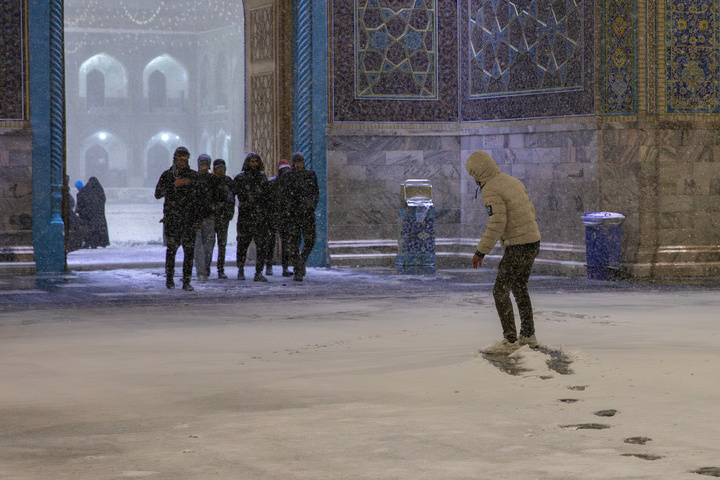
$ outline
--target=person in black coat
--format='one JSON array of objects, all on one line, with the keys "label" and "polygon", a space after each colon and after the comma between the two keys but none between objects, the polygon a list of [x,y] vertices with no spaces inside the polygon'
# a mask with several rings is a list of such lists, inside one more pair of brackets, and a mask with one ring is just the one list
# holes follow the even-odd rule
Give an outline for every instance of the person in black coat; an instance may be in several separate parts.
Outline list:
[{"label": "person in black coat", "polygon": [[245,280],[244,267],[248,249],[253,239],[256,246],[257,257],[254,281],[264,282],[268,281],[262,274],[265,261],[267,234],[267,200],[268,180],[264,172],[264,166],[261,158],[256,152],[251,152],[246,157],[242,168],[242,172],[233,179],[233,193],[237,196],[238,206],[237,233],[237,253],[238,280]]},{"label": "person in black coat", "polygon": [[218,246],[217,271],[219,279],[226,279],[227,277],[224,271],[228,231],[230,221],[234,218],[235,202],[235,198],[232,187],[233,179],[226,175],[226,162],[222,159],[218,158],[213,163],[213,174],[218,177],[222,199],[220,204],[216,206],[215,232]]},{"label": "person in black coat", "polygon": [[77,197],[76,212],[85,226],[86,230],[85,243],[83,248],[90,248],[105,247],[109,245],[109,239],[108,228],[105,213],[106,196],[103,188],[99,181],[96,177],[91,177],[86,185],[78,192]]},{"label": "person in black coat", "polygon": [[289,214],[285,208],[285,204],[279,193],[278,179],[284,174],[289,172],[291,167],[290,162],[285,159],[281,159],[277,167],[275,176],[269,179],[268,212],[268,234],[266,260],[266,275],[272,275],[273,258],[276,242],[276,233],[280,241],[279,247],[282,270],[282,276],[293,276],[288,268],[290,264]]},{"label": "person in black coat", "polygon": [[184,290],[189,291],[195,290],[190,283],[192,275],[194,256],[195,232],[202,224],[208,209],[207,201],[198,179],[198,174],[188,166],[190,154],[186,147],[180,146],[176,150],[173,156],[173,164],[171,168],[162,173],[155,189],[155,199],[165,198],[162,221],[167,244],[165,267],[166,273],[166,286],[170,289],[175,288],[174,280],[175,256],[178,249],[181,245],[184,253],[183,272],[182,277]]},{"label": "person in black coat", "polygon": [[[302,281],[306,273],[305,265],[315,244],[316,234],[315,212],[319,199],[319,188],[315,172],[305,169],[305,159],[303,153],[297,152],[292,155],[292,170],[282,175],[279,181],[279,194],[284,204],[284,210],[288,213],[290,232],[290,254],[294,269],[294,281]],[[302,243],[302,251],[299,250]]]}]

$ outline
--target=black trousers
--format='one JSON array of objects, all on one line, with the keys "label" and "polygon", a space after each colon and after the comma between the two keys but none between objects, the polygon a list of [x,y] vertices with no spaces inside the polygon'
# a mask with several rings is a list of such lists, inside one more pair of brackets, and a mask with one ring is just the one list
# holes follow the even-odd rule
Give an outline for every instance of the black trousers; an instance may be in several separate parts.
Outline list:
[{"label": "black trousers", "polygon": [[288,228],[283,226],[277,229],[269,229],[268,236],[266,247],[267,247],[267,252],[265,256],[267,266],[271,267],[275,264],[273,260],[276,244],[276,232],[279,239],[280,258],[283,271],[287,270],[290,263],[290,236]]},{"label": "black trousers", "polygon": [[169,227],[166,225],[164,229],[167,249],[166,250],[166,259],[165,264],[166,276],[168,280],[174,279],[175,262],[175,258],[178,248],[182,246],[184,255],[182,279],[184,283],[191,281],[194,259],[195,236],[196,230],[193,225],[185,226]]},{"label": "black trousers", "polygon": [[[296,272],[299,272],[304,275],[305,265],[315,244],[316,236],[316,226],[314,212],[310,214],[297,216],[293,221],[290,230],[290,259]],[[302,252],[300,250],[302,243]]]},{"label": "black trousers", "polygon": [[266,261],[265,256],[267,252],[266,241],[267,243],[267,226],[261,223],[241,223],[239,222],[237,226],[237,248],[236,252],[237,266],[241,270],[244,266],[248,249],[253,239],[255,243],[257,259],[256,262],[256,273],[262,273]]},{"label": "black trousers", "polygon": [[504,337],[510,341],[516,341],[517,333],[512,303],[510,297],[511,291],[518,306],[521,324],[520,335],[528,337],[535,333],[532,306],[527,286],[534,261],[539,253],[540,241],[533,243],[507,247],[498,267],[498,272],[493,291],[496,308],[501,322]]},{"label": "black trousers", "polygon": [[224,270],[226,254],[227,239],[229,226],[229,221],[225,222],[217,221],[215,223],[215,231],[217,240],[218,250],[217,265],[217,269],[218,273],[224,273]]}]

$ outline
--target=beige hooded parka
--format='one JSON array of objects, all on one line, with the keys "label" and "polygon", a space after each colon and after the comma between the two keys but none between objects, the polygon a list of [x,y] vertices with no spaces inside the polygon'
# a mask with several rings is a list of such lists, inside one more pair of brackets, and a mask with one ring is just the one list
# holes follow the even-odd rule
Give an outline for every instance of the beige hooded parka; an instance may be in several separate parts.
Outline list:
[{"label": "beige hooded parka", "polygon": [[490,155],[482,151],[476,151],[468,159],[466,163],[466,169],[480,187],[482,201],[489,215],[489,223],[477,247],[478,252],[488,255],[499,239],[504,249],[509,246],[533,243],[542,239],[535,217],[535,209],[521,181],[507,174],[501,172],[497,165]]}]

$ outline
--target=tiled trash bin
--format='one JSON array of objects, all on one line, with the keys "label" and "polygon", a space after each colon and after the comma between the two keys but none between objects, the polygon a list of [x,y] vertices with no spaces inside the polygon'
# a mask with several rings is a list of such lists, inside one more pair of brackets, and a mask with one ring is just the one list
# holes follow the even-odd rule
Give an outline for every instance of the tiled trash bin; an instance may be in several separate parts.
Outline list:
[{"label": "tiled trash bin", "polygon": [[402,183],[402,204],[399,209],[399,228],[398,251],[396,263],[398,274],[416,274],[433,275],[435,271],[435,252],[434,207],[432,197],[432,186],[430,181],[426,179],[409,179]]}]

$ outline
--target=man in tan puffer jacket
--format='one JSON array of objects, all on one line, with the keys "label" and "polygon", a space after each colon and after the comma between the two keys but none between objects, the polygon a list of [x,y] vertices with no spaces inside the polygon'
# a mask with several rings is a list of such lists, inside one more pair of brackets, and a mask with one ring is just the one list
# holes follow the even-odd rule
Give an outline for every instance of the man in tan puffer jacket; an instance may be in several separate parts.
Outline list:
[{"label": "man in tan puffer jacket", "polygon": [[[482,151],[476,151],[466,161],[466,170],[475,180],[481,191],[481,198],[489,216],[488,225],[478,245],[473,260],[473,268],[481,267],[484,255],[488,255],[499,239],[505,251],[498,267],[498,272],[493,292],[497,311],[502,325],[504,340],[485,350],[485,353],[505,353],[526,344],[535,349],[538,345],[535,334],[532,307],[527,286],[533,263],[539,252],[540,241],[541,237],[535,216],[535,209],[521,181],[500,171],[497,165],[490,155]],[[518,306],[521,323],[520,335],[518,339],[512,304],[510,297],[511,290]]]}]

